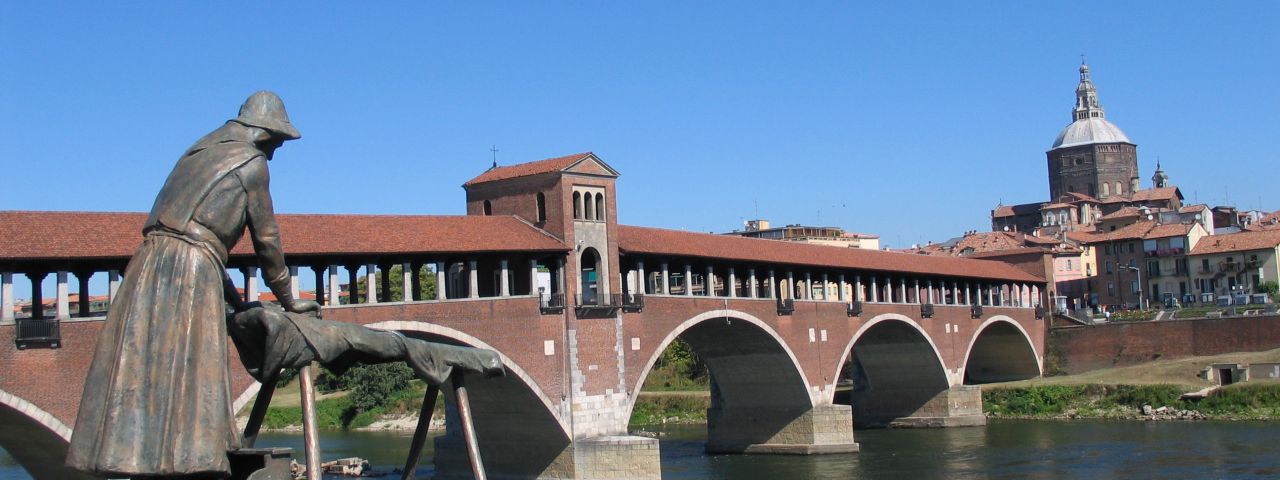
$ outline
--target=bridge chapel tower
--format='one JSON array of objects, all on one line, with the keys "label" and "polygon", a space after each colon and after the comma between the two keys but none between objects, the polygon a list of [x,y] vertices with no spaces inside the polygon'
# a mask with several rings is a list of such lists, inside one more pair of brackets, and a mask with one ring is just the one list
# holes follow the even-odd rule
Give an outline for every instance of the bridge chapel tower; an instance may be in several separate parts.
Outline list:
[{"label": "bridge chapel tower", "polygon": [[543,293],[544,301],[563,301],[567,347],[565,404],[560,405],[562,413],[572,415],[575,439],[626,433],[628,396],[621,340],[622,316],[619,308],[622,283],[620,271],[615,186],[619,173],[591,152],[509,166],[494,167],[465,184],[468,215],[513,215],[562,240],[570,251],[554,269],[553,285]]},{"label": "bridge chapel tower", "polygon": [[1068,193],[1080,193],[1102,199],[1115,195],[1131,195],[1138,187],[1138,175],[1136,146],[1120,129],[1105,118],[1105,111],[1099,101],[1097,91],[1091,79],[1088,65],[1083,63],[1079,66],[1080,82],[1076,90],[1076,102],[1072,112],[1073,122],[1060,132],[1047,154],[1050,201],[1056,201]]}]

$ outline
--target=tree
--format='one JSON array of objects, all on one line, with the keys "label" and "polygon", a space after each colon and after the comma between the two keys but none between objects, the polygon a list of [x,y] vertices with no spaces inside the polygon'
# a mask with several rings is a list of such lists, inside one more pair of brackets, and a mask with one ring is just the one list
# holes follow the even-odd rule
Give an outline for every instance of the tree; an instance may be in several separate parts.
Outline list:
[{"label": "tree", "polygon": [[1258,287],[1260,291],[1266,293],[1271,299],[1276,300],[1277,293],[1280,293],[1280,284],[1276,281],[1264,281]]}]

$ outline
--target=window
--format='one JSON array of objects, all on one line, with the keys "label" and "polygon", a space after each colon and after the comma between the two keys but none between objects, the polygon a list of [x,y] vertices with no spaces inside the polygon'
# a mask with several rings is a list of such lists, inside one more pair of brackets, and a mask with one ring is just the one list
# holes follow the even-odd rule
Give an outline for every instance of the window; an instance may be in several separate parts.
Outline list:
[{"label": "window", "polygon": [[1115,290],[1114,285],[1112,282],[1108,282],[1107,288],[1108,292],[1108,295],[1114,296],[1115,294]]},{"label": "window", "polygon": [[1072,261],[1071,259],[1067,259],[1066,262],[1066,270],[1072,270]]},{"label": "window", "polygon": [[1136,294],[1140,292],[1139,287],[1140,289],[1140,285],[1139,283],[1136,279],[1132,281],[1131,282],[1131,292],[1129,293],[1132,293]]},{"label": "window", "polygon": [[1115,191],[1117,195],[1122,195],[1123,193],[1123,186],[1121,182],[1117,181],[1115,183]]},{"label": "window", "polygon": [[1149,277],[1153,277],[1160,276],[1160,261],[1149,261],[1147,267],[1147,273]]},{"label": "window", "polygon": [[1134,242],[1130,242],[1129,244],[1128,242],[1128,249],[1129,253],[1135,253],[1135,244]]},{"label": "window", "polygon": [[1109,274],[1114,272],[1112,261],[1108,260],[1105,263],[1105,272]]},{"label": "window", "polygon": [[582,199],[580,193],[575,191],[573,194],[573,219],[582,219]]},{"label": "window", "polygon": [[595,203],[592,199],[592,195],[589,193],[584,194],[584,207],[585,207],[583,219],[590,220],[595,219]]},{"label": "window", "polygon": [[1143,240],[1143,246],[1144,252],[1148,255],[1153,255],[1157,250],[1157,240]]},{"label": "window", "polygon": [[546,220],[546,204],[545,195],[541,192],[536,193],[536,218],[538,223],[545,222]]},{"label": "window", "polygon": [[1128,264],[1129,267],[1136,267],[1136,259],[1132,258],[1130,258]]},{"label": "window", "polygon": [[1110,244],[1106,244],[1105,246],[1104,244],[1104,252],[1105,254],[1110,255],[1111,253],[1111,246]]},{"label": "window", "polygon": [[1104,182],[1102,185],[1102,196],[1109,196],[1110,194],[1110,189],[1108,184]]},{"label": "window", "polygon": [[600,192],[595,195],[595,208],[596,212],[595,219],[602,221],[604,220],[605,213],[604,196]]},{"label": "window", "polygon": [[490,201],[486,199],[483,203],[483,213],[486,217],[492,215],[492,206]]},{"label": "window", "polygon": [[1206,273],[1210,271],[1210,263],[1209,259],[1205,258],[1207,259],[1202,259],[1202,265],[1201,263],[1202,271]]}]

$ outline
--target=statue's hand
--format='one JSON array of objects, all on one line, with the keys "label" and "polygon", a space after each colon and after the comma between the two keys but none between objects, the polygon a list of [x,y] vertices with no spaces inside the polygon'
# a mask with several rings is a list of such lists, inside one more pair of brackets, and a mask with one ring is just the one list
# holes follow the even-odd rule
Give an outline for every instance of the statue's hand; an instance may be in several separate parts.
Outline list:
[{"label": "statue's hand", "polygon": [[295,300],[292,304],[286,306],[287,310],[293,313],[297,313],[320,312],[321,307],[317,302],[309,300]]}]

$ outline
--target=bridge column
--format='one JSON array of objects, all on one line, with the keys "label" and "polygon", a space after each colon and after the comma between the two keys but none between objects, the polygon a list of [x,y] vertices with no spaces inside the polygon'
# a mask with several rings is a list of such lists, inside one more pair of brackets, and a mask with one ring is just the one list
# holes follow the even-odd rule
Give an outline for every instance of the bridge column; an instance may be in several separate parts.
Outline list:
[{"label": "bridge column", "polygon": [[66,319],[70,317],[69,302],[68,271],[58,271],[56,275],[57,277],[56,317],[60,319]]},{"label": "bridge column", "polygon": [[31,318],[42,318],[44,313],[43,302],[43,279],[47,276],[47,272],[28,272],[26,275],[31,283]]},{"label": "bridge column", "polygon": [[854,288],[854,300],[860,302],[865,298],[863,294],[863,289],[860,275],[855,275]]},{"label": "bridge column", "polygon": [[12,272],[0,272],[0,310],[0,323],[13,323],[15,320],[14,310],[15,304],[13,296]]},{"label": "bridge column", "polygon": [[75,272],[78,282],[78,315],[82,317],[90,317],[91,304],[89,292],[89,283],[94,271],[81,270]]},{"label": "bridge column", "polygon": [[473,259],[468,261],[468,298],[479,298],[478,285],[478,261]]},{"label": "bridge column", "polygon": [[747,294],[748,298],[758,298],[759,294],[756,275],[754,268],[748,268],[748,280],[749,286]]},{"label": "bridge column", "polygon": [[914,303],[922,303],[920,297],[921,290],[920,289],[920,282],[918,278],[913,279]]},{"label": "bridge column", "polygon": [[972,287],[971,283],[966,282],[964,291],[965,295],[965,304],[969,305],[973,304],[971,295]]},{"label": "bridge column", "polygon": [[327,303],[325,298],[327,290],[325,289],[324,274],[324,267],[319,265],[311,265],[310,267],[313,273],[315,285],[314,291],[316,297],[315,301],[322,306],[326,305]]},{"label": "bridge column", "polygon": [[737,297],[736,288],[736,279],[735,270],[733,266],[728,267],[726,287],[727,297],[733,298]]},{"label": "bridge column", "polygon": [[811,272],[805,271],[805,289],[803,290],[805,299],[808,300],[814,300],[814,294],[812,276]]},{"label": "bridge column", "polygon": [[959,286],[958,281],[952,281],[952,302],[950,303],[957,305],[961,304],[960,295],[960,290]]},{"label": "bridge column", "polygon": [[715,281],[714,266],[708,265],[706,269],[706,277],[704,281],[704,296],[711,297],[715,296],[715,289],[714,285]]},{"label": "bridge column", "polygon": [[899,286],[900,297],[901,303],[908,303],[908,297],[907,286],[905,277],[900,279]]},{"label": "bridge column", "polygon": [[1006,292],[1005,292],[1007,285],[1001,284],[998,289],[999,297],[999,306],[1007,306],[1006,301]]},{"label": "bridge column", "polygon": [[985,288],[986,295],[987,299],[987,306],[995,306],[995,301],[994,292],[991,284],[987,284]]},{"label": "bridge column", "polygon": [[684,274],[684,280],[683,284],[684,290],[684,296],[692,296],[692,267],[690,263],[685,263]]},{"label": "bridge column", "polygon": [[670,277],[669,264],[666,262],[661,262],[660,265],[662,284],[661,289],[661,293],[665,295],[671,295],[670,281]]},{"label": "bridge column", "polygon": [[769,299],[776,299],[781,298],[778,296],[777,287],[778,287],[776,279],[775,271],[771,268],[769,271]]},{"label": "bridge column", "polygon": [[638,283],[636,291],[642,295],[648,294],[648,281],[645,270],[643,260],[637,260],[636,264],[637,270],[637,283]]},{"label": "bridge column", "polygon": [[410,262],[401,262],[402,274],[402,290],[403,288],[402,302],[411,302],[415,300],[420,286],[417,280],[417,266]]},{"label": "bridge column", "polygon": [[244,291],[241,296],[242,300],[246,302],[257,301],[258,297],[257,292],[257,266],[247,266],[238,268],[242,278],[242,282]]},{"label": "bridge column", "polygon": [[442,261],[437,261],[436,264],[436,300],[445,300],[447,297],[446,274],[446,263]]},{"label": "bridge column", "polygon": [[354,264],[346,266],[348,274],[349,287],[348,304],[354,305],[360,303],[360,293],[358,285],[358,272],[359,266]]},{"label": "bridge column", "polygon": [[789,270],[787,273],[787,289],[786,296],[782,298],[794,299],[797,291],[795,284],[794,276],[794,272]]},{"label": "bridge column", "polygon": [[822,280],[822,285],[823,301],[830,301],[831,297],[829,277],[829,273],[823,273],[821,278]]},{"label": "bridge column", "polygon": [[845,274],[838,274],[837,278],[838,284],[838,295],[837,300],[844,303],[848,303],[847,297],[845,291],[847,285],[846,283]]},{"label": "bridge column", "polygon": [[1033,285],[1031,288],[1032,297],[1033,299],[1033,303],[1032,307],[1039,307],[1041,299],[1039,290],[1038,285]]},{"label": "bridge column", "polygon": [[377,268],[381,273],[378,294],[376,297],[379,302],[389,302],[392,300],[391,289],[391,280],[390,276],[392,264],[388,263],[378,264]]},{"label": "bridge column", "polygon": [[[366,303],[371,304],[375,304],[379,302],[379,288],[377,274],[377,266],[371,262],[365,265],[365,283],[367,292],[366,297]],[[385,272],[383,276],[385,278]]]},{"label": "bridge column", "polygon": [[508,260],[504,259],[500,261],[501,280],[500,278],[500,290],[499,295],[502,297],[510,297],[510,288],[509,275]]},{"label": "bridge column", "polygon": [[120,271],[113,269],[108,271],[108,305],[116,297],[120,284]]},{"label": "bridge column", "polygon": [[301,300],[300,289],[299,268],[291,264],[288,268],[290,280],[290,284],[291,296],[296,300]]},{"label": "bridge column", "polygon": [[879,301],[878,296],[878,285],[876,277],[874,275],[870,277],[869,286],[869,297],[871,303],[875,303]]},{"label": "bridge column", "polygon": [[331,305],[336,306],[341,304],[340,295],[340,290],[338,266],[334,265],[330,265],[327,267],[328,273],[328,303]]}]

